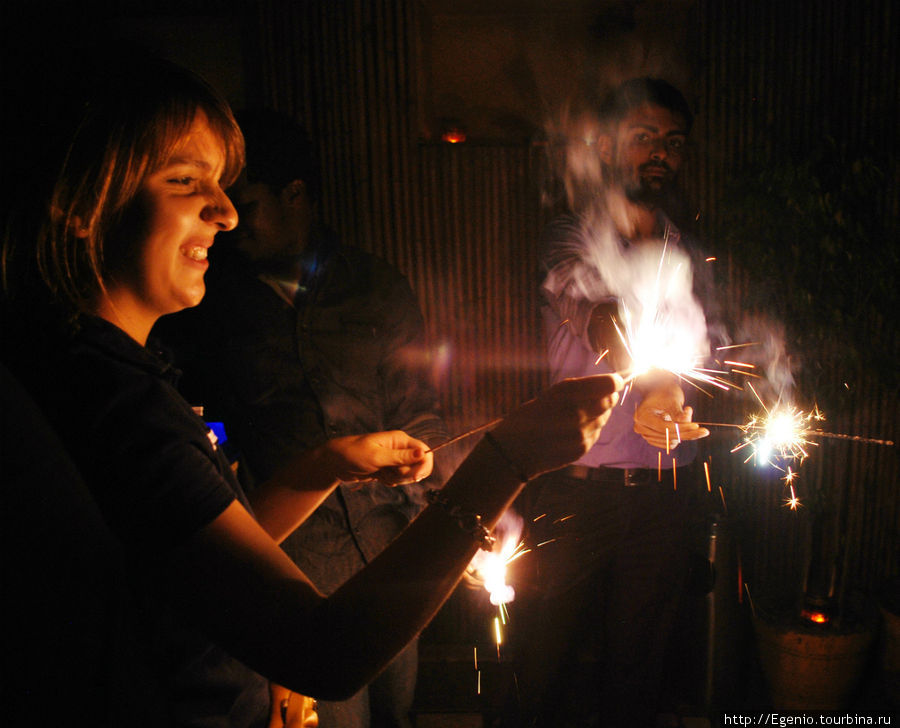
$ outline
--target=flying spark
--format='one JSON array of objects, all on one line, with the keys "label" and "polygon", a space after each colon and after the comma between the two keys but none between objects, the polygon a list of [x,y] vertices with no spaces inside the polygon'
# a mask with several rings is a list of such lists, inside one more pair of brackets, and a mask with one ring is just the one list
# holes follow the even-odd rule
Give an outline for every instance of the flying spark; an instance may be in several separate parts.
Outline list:
[{"label": "flying spark", "polygon": [[799,510],[797,509],[803,505],[800,500],[796,495],[793,485],[790,485],[790,497],[785,500],[784,505],[794,511]]}]

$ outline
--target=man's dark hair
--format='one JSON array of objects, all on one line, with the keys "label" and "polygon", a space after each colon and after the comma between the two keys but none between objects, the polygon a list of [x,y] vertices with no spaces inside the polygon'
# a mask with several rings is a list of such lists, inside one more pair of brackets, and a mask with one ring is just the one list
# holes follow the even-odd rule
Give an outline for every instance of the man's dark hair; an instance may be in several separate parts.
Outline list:
[{"label": "man's dark hair", "polygon": [[600,106],[601,117],[606,120],[618,122],[634,109],[646,103],[659,106],[679,115],[684,119],[686,132],[690,131],[693,121],[693,113],[681,92],[667,81],[655,78],[644,77],[627,80],[611,92],[603,101]]},{"label": "man's dark hair", "polygon": [[246,109],[235,114],[244,136],[246,149],[246,168],[248,183],[265,183],[278,192],[295,179],[303,181],[311,201],[319,200],[321,192],[321,182],[320,169],[312,143],[305,129],[288,115],[268,109]]}]

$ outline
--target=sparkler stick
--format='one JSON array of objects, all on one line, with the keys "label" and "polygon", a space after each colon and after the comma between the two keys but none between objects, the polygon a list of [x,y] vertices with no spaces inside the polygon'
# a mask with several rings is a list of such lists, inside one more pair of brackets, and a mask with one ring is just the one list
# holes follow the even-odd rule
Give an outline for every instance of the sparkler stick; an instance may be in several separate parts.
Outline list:
[{"label": "sparkler stick", "polygon": [[711,485],[709,469],[708,462],[704,461],[703,465],[708,489],[708,492],[711,492]]},{"label": "sparkler stick", "polygon": [[[885,446],[894,446],[895,442],[892,440],[875,438],[862,436],[828,432],[818,429],[813,430],[804,430],[800,433],[807,437],[819,437],[837,439],[869,444],[873,444]],[[759,422],[750,422],[742,424],[713,422],[697,421],[696,424],[706,427],[711,427],[734,428],[743,430],[766,429],[761,419]]]},{"label": "sparkler stick", "polygon": [[749,603],[754,617],[756,616],[755,606],[750,593],[749,586],[747,583],[744,583],[744,588],[745,588]]},{"label": "sparkler stick", "polygon": [[857,435],[851,435],[826,432],[819,430],[814,430],[805,432],[808,436],[815,437],[820,437],[838,439],[869,444],[873,444],[887,446],[894,446],[894,441],[890,440],[865,437]]},{"label": "sparkler stick", "polygon": [[484,430],[488,429],[493,426],[498,424],[504,419],[501,417],[469,430],[425,451],[427,453],[432,453],[437,452],[443,448]]}]

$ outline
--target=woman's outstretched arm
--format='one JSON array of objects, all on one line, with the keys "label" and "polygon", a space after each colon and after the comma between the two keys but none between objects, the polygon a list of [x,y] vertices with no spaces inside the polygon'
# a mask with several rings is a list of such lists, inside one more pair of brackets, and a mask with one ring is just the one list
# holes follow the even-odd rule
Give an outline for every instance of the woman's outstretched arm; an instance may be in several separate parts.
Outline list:
[{"label": "woman's outstretched arm", "polygon": [[430,505],[385,551],[326,600],[243,507],[235,503],[176,552],[163,577],[184,610],[229,652],[269,678],[296,691],[326,699],[344,699],[366,684],[429,622],[455,586],[480,543],[483,530],[473,519],[477,513],[484,529],[491,530],[530,477],[561,467],[579,457],[594,444],[622,385],[616,375],[565,380],[508,416],[476,447],[441,491],[442,503]]}]

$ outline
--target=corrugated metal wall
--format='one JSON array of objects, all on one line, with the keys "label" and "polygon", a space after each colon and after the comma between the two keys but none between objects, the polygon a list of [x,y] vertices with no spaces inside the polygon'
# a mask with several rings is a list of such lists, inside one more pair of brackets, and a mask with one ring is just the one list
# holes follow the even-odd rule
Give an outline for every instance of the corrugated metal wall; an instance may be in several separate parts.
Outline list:
[{"label": "corrugated metal wall", "polygon": [[[545,382],[540,328],[537,311],[535,240],[545,217],[539,186],[545,163],[540,149],[517,146],[446,146],[420,143],[417,138],[421,113],[419,51],[424,11],[412,0],[333,0],[298,3],[258,0],[259,97],[267,103],[301,117],[319,143],[325,174],[324,214],[346,240],[383,255],[407,273],[420,299],[434,353],[434,370],[452,432],[477,426],[533,395]],[[858,146],[867,141],[886,159],[897,159],[898,9],[891,0],[850,3],[843,0],[730,2],[703,0],[696,4],[691,19],[699,96],[696,144],[701,153],[683,183],[703,225],[716,215],[716,203],[729,176],[744,163],[809,149],[825,134]],[[840,587],[874,589],[887,577],[898,574],[898,532],[900,528],[896,448],[825,440],[801,471],[808,482],[822,482],[826,471],[843,470],[829,533],[843,553]],[[742,537],[744,570],[750,583],[768,591],[790,591],[800,580],[808,515],[784,509],[780,484],[766,481],[727,452],[725,435],[715,434],[711,447],[713,480],[725,490]],[[827,425],[832,431],[896,439],[897,394],[875,381],[857,382],[859,410]],[[878,208],[896,219],[900,184],[894,163]],[[710,420],[742,422],[737,406],[721,396],[708,407]],[[722,260],[735,306],[741,303],[748,280]]]},{"label": "corrugated metal wall", "polygon": [[420,143],[416,121],[419,72],[417,49],[420,8],[413,2],[351,0],[295,3],[264,0],[260,3],[262,102],[302,118],[319,145],[324,171],[323,215],[347,241],[382,255],[406,273],[418,293],[434,353],[434,369],[451,432],[461,432],[497,416],[537,392],[544,383],[536,301],[536,264],[533,245],[541,216],[535,179],[543,154],[526,146],[455,146]]}]

